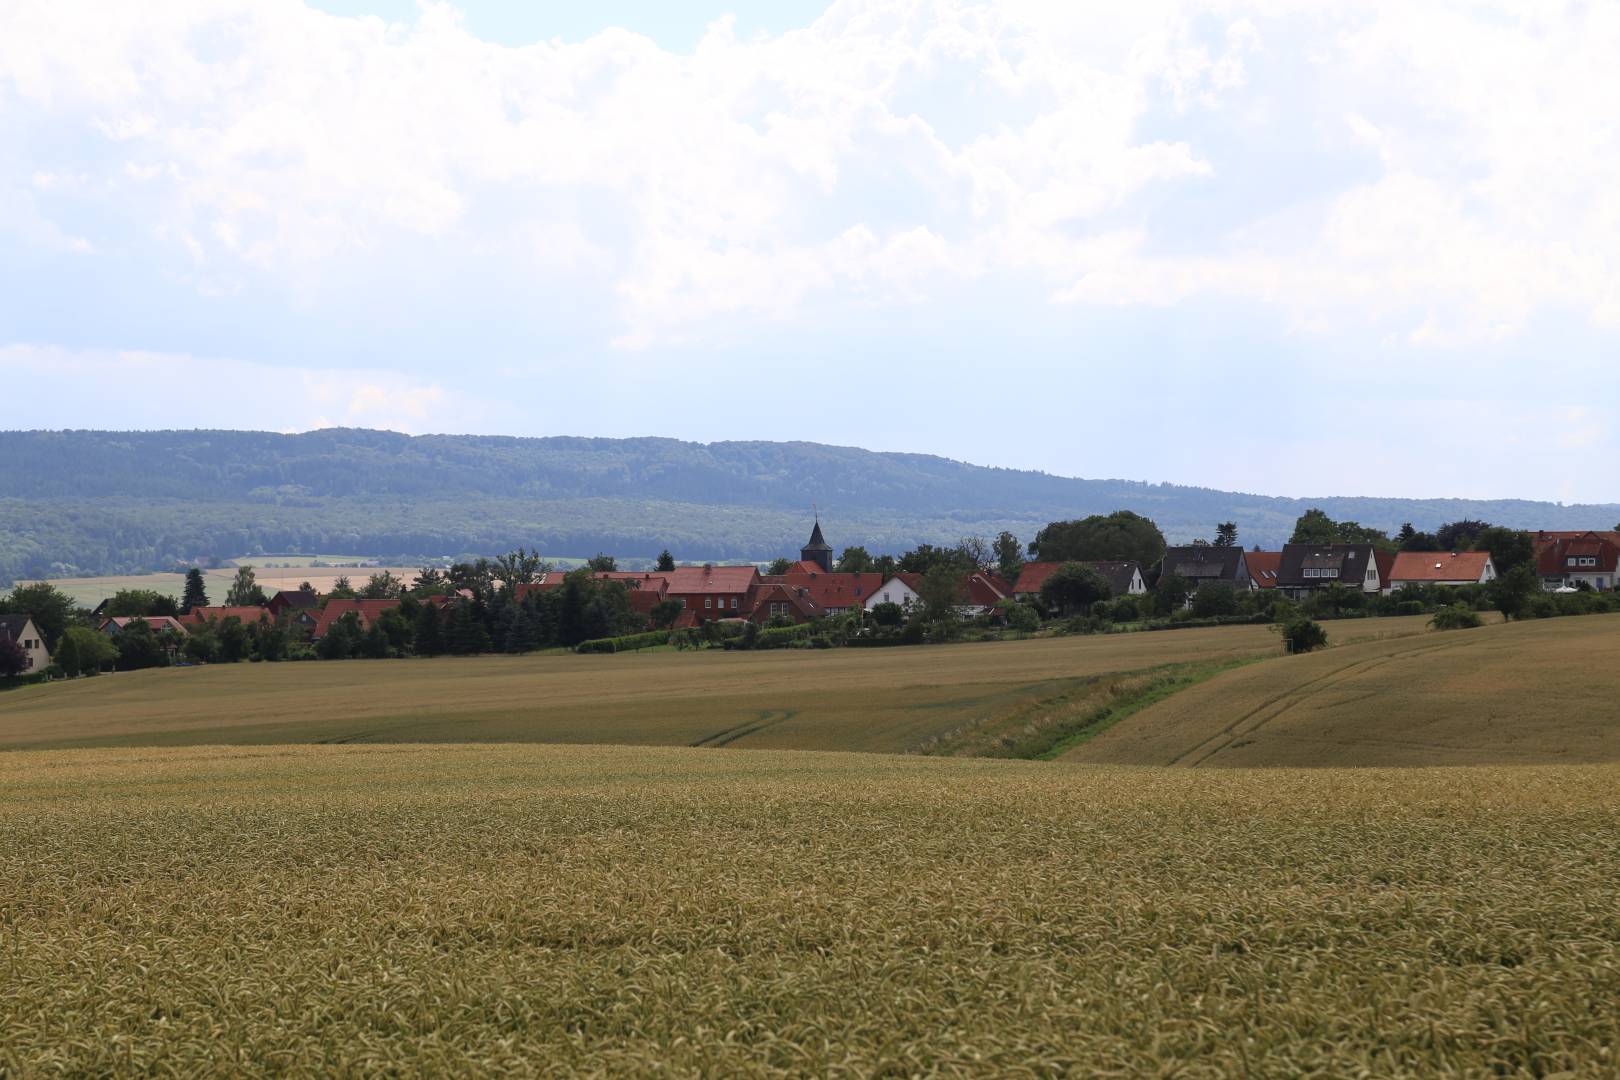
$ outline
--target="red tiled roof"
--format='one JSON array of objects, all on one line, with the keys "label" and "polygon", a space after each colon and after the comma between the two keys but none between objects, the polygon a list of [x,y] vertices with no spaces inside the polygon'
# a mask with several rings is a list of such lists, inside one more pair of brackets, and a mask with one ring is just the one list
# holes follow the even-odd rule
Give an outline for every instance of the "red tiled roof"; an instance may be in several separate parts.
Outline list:
[{"label": "red tiled roof", "polygon": [[993,607],[1001,600],[1009,595],[1008,591],[996,584],[1006,585],[998,577],[984,573],[976,573],[968,576],[964,583],[963,588],[968,603],[980,607]]},{"label": "red tiled roof", "polygon": [[1063,563],[1057,562],[1026,562],[1023,567],[1014,586],[1014,593],[1019,594],[1039,593],[1045,582]]},{"label": "red tiled roof", "polygon": [[757,584],[759,577],[756,566],[711,566],[680,567],[668,575],[669,583],[667,590],[669,594],[679,596],[713,594],[746,594]]},{"label": "red tiled roof", "polygon": [[784,584],[804,591],[815,607],[822,611],[862,607],[885,581],[881,574],[871,572],[857,573],[826,573],[817,568],[812,572],[791,572],[785,575],[761,577],[761,582],[767,584]]},{"label": "red tiled roof", "polygon": [[110,617],[104,620],[98,628],[104,632],[109,625],[121,630],[125,629],[130,623],[145,622],[154,633],[170,630],[185,632],[187,628],[177,618],[169,616],[129,616],[127,617]]},{"label": "red tiled roof", "polygon": [[1393,565],[1385,584],[1396,582],[1479,582],[1491,557],[1488,552],[1399,552],[1394,555]]},{"label": "red tiled roof", "polygon": [[[1614,573],[1620,563],[1620,545],[1608,538],[1618,534],[1610,533],[1589,532],[1574,534],[1562,534],[1549,541],[1541,542],[1539,538],[1551,535],[1546,533],[1537,534],[1537,570],[1540,575],[1551,577],[1558,576],[1571,572],[1593,572]],[[1597,564],[1585,566],[1568,566],[1568,558],[1594,558]]]},{"label": "red tiled roof", "polygon": [[339,599],[327,601],[312,632],[312,637],[317,639],[325,635],[331,624],[348,613],[356,613],[361,629],[367,629],[372,621],[387,611],[399,606],[401,601],[396,599],[362,600]]},{"label": "red tiled roof", "polygon": [[755,588],[748,616],[758,622],[770,618],[769,603],[787,603],[804,619],[816,618],[823,612],[812,599],[807,588],[792,585],[779,581],[769,581],[761,584]]},{"label": "red tiled roof", "polygon": [[1277,587],[1277,578],[1282,556],[1282,552],[1247,551],[1245,556],[1250,575],[1257,587],[1263,589],[1272,589]]},{"label": "red tiled roof", "polygon": [[1397,553],[1383,550],[1374,550],[1374,559],[1379,577],[1380,588],[1387,587],[1391,579]]},{"label": "red tiled roof", "polygon": [[216,607],[198,607],[179,617],[181,622],[193,626],[200,626],[212,620],[223,621],[228,618],[234,617],[245,623],[271,620],[272,614],[268,608],[256,606],[218,606]]}]

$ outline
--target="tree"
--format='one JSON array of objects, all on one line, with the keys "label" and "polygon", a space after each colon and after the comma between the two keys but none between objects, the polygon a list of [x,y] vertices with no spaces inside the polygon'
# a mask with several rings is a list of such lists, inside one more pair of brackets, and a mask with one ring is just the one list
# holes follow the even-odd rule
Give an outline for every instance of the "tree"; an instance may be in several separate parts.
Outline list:
[{"label": "tree", "polygon": [[440,595],[444,592],[446,585],[446,578],[437,568],[430,566],[423,566],[412,584],[412,592],[418,596]]},{"label": "tree", "polygon": [[881,554],[874,559],[873,571],[878,574],[885,580],[891,578],[897,570],[897,560],[891,554]]},{"label": "tree", "polygon": [[125,624],[114,640],[119,670],[129,671],[155,667],[166,666],[169,660],[165,647],[148,623],[139,618]]},{"label": "tree", "polygon": [[1498,574],[1504,574],[1518,567],[1531,565],[1534,559],[1534,543],[1530,532],[1492,526],[1479,532],[1474,539],[1474,549],[1487,551]]},{"label": "tree", "polygon": [[520,603],[514,608],[510,623],[507,628],[503,644],[504,651],[510,654],[523,654],[534,650],[539,644],[539,627],[529,607]]},{"label": "tree", "polygon": [[54,653],[57,642],[75,620],[75,606],[71,598],[47,582],[16,587],[7,599],[0,600],[0,614],[22,614],[30,617],[44,639],[47,649]]},{"label": "tree", "polygon": [[1401,551],[1414,552],[1432,552],[1442,550],[1439,542],[1434,534],[1416,530],[1408,522],[1402,529],[1395,539]]},{"label": "tree", "polygon": [[960,555],[961,561],[971,567],[973,571],[983,570],[995,564],[995,556],[992,544],[977,536],[968,536],[959,540],[956,550]]},{"label": "tree", "polygon": [[897,566],[900,571],[926,574],[938,566],[944,565],[952,568],[954,577],[962,577],[978,569],[971,556],[960,548],[946,548],[924,543],[900,556]]},{"label": "tree", "polygon": [[83,626],[73,626],[65,630],[54,652],[53,662],[68,676],[97,674],[117,657],[118,651],[105,635]]},{"label": "tree", "polygon": [[771,562],[767,568],[766,573],[772,576],[781,576],[787,574],[792,567],[792,563],[786,557],[779,557]]},{"label": "tree", "polygon": [[1072,561],[1063,564],[1046,579],[1041,588],[1041,600],[1049,610],[1065,614],[1077,611],[1086,612],[1097,602],[1109,599],[1112,594],[1111,586],[1097,571],[1078,562]]},{"label": "tree", "polygon": [[950,621],[955,619],[957,607],[964,602],[963,575],[960,568],[947,561],[939,561],[925,573],[918,584],[917,593],[922,604],[924,617],[932,621]]},{"label": "tree", "polygon": [[675,560],[671,552],[666,548],[659,554],[656,564],[656,570],[660,572],[673,572],[676,568]]},{"label": "tree", "polygon": [[267,601],[262,589],[256,582],[254,568],[250,565],[244,565],[238,568],[235,578],[226,596],[225,602],[226,606],[263,606]]},{"label": "tree", "polygon": [[650,612],[651,625],[656,629],[667,629],[672,628],[684,609],[684,605],[680,601],[667,599],[654,605]]},{"label": "tree", "polygon": [[532,553],[522,547],[496,558],[492,572],[493,578],[501,583],[502,587],[510,593],[519,585],[533,584],[545,573],[550,571],[550,564],[542,561],[538,551]]},{"label": "tree", "polygon": [[1491,527],[1487,522],[1474,519],[1463,519],[1441,525],[1436,531],[1437,550],[1448,551],[1468,550],[1474,548],[1476,540],[1480,534]]},{"label": "tree", "polygon": [[1005,606],[1004,610],[1008,628],[1025,634],[1039,629],[1040,621],[1038,612],[1028,604],[1012,603]]},{"label": "tree", "polygon": [[1328,636],[1321,626],[1303,615],[1294,614],[1276,628],[1282,634],[1287,650],[1291,653],[1304,653],[1325,647],[1328,642]]},{"label": "tree", "polygon": [[124,589],[117,592],[107,601],[104,614],[110,617],[176,616],[181,613],[173,597],[148,589]]},{"label": "tree", "polygon": [[1527,564],[1520,564],[1487,584],[1486,593],[1489,602],[1509,620],[1520,618],[1524,613],[1531,599],[1540,590],[1540,583],[1533,567]]},{"label": "tree", "polygon": [[1289,543],[1326,545],[1338,542],[1337,524],[1323,511],[1317,508],[1309,508],[1297,519]]},{"label": "tree", "polygon": [[891,602],[881,602],[870,609],[873,620],[878,626],[887,627],[894,627],[900,625],[904,619],[903,609],[898,604]]},{"label": "tree", "polygon": [[587,561],[587,567],[594,572],[613,572],[617,570],[615,557],[600,552]]},{"label": "tree", "polygon": [[1022,546],[1017,536],[1008,531],[1002,531],[993,542],[993,547],[998,573],[1004,579],[1010,582],[1016,581],[1024,563]]},{"label": "tree", "polygon": [[454,655],[473,655],[490,651],[492,647],[490,636],[482,621],[475,613],[473,603],[464,600],[453,605],[445,639],[448,652]]},{"label": "tree", "polygon": [[1195,615],[1202,618],[1236,615],[1238,611],[1238,602],[1236,592],[1228,583],[1208,583],[1199,587],[1193,595],[1192,609]]},{"label": "tree", "polygon": [[869,572],[873,569],[874,561],[868,550],[861,546],[851,546],[845,548],[840,555],[835,567],[838,572],[847,573],[862,573]]},{"label": "tree", "polygon": [[10,636],[0,637],[0,677],[14,677],[22,674],[28,669],[29,657],[19,642]]},{"label": "tree", "polygon": [[323,660],[339,660],[352,658],[358,651],[362,636],[356,613],[348,612],[330,624],[325,634],[315,646],[316,655]]},{"label": "tree", "polygon": [[195,608],[208,607],[208,602],[203,575],[199,568],[193,567],[188,570],[185,577],[185,583],[180,608],[182,613],[188,613]]},{"label": "tree", "polygon": [[1192,588],[1188,580],[1174,573],[1161,574],[1154,587],[1152,598],[1153,609],[1160,615],[1168,615],[1183,607]]},{"label": "tree", "polygon": [[327,599],[358,599],[357,594],[351,585],[350,580],[347,576],[340,576],[334,583],[332,588],[327,595]]},{"label": "tree", "polygon": [[1224,522],[1217,525],[1216,534],[1213,545],[1217,547],[1238,547],[1238,528],[1235,522]]},{"label": "tree", "polygon": [[1129,511],[1121,510],[1108,515],[1095,515],[1076,521],[1052,522],[1039,532],[1029,548],[1031,557],[1042,562],[1083,562],[1110,560],[1133,561],[1148,567],[1162,560],[1167,547],[1164,536],[1153,521]]},{"label": "tree", "polygon": [[366,583],[359,592],[359,599],[396,599],[404,596],[405,588],[404,581],[396,577],[389,571],[385,570],[381,573],[370,575]]},{"label": "tree", "polygon": [[440,614],[437,605],[433,603],[422,603],[416,617],[414,625],[414,650],[418,655],[431,657],[443,654],[444,648],[440,625]]}]

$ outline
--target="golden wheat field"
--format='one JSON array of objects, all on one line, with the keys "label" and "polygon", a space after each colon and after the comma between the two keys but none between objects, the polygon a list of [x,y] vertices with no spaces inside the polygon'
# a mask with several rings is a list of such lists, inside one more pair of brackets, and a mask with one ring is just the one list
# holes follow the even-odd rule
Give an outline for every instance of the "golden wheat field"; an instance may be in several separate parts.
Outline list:
[{"label": "golden wheat field", "polygon": [[[243,565],[255,565],[256,581],[268,595],[283,589],[294,590],[306,581],[322,592],[330,591],[339,578],[347,578],[358,588],[371,575],[387,571],[407,581],[415,579],[421,567],[378,567],[285,565],[310,561],[311,557],[276,556],[268,560],[278,565],[256,564],[251,557],[240,560]],[[53,579],[47,582],[81,606],[92,607],[126,589],[150,590],[179,599],[184,593],[185,573],[152,573],[142,574]],[[237,573],[235,564],[205,569],[203,574],[206,593],[212,604],[222,605]]]},{"label": "golden wheat field", "polygon": [[1069,752],[1073,760],[1112,763],[1212,766],[1420,765],[1620,761],[1620,614],[1535,621],[1363,643],[1226,671],[1163,700]]},{"label": "golden wheat field", "polygon": [[1614,1075],[1620,1032],[1620,767],[1198,772],[890,756],[529,745],[130,749],[0,754],[0,1075],[462,1074],[477,1073],[1192,1076]]},{"label": "golden wheat field", "polygon": [[[1209,666],[1281,655],[1280,639],[1264,625],[926,647],[859,650],[560,655],[239,665],[148,670],[14,690],[0,697],[0,748],[147,744],[448,741],[616,743],[896,752],[951,749],[1009,724],[1035,724],[1109,688],[1117,677],[1184,665]],[[1334,640],[1385,640],[1425,634],[1424,618],[1346,621]]]}]

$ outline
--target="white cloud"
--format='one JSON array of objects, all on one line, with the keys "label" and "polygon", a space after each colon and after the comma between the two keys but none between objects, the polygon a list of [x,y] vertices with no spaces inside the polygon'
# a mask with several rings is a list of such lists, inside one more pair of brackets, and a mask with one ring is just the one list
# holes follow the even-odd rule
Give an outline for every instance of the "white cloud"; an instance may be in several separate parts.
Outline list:
[{"label": "white cloud", "polygon": [[0,410],[0,421],[7,426],[76,427],[75,417],[92,409],[97,400],[121,400],[139,410],[141,428],[188,428],[208,425],[298,432],[333,426],[384,428],[411,434],[479,430],[505,416],[500,405],[454,392],[439,382],[368,369],[310,369],[138,350],[79,350],[17,343],[0,345],[0,374],[11,389],[10,402],[19,411]]}]

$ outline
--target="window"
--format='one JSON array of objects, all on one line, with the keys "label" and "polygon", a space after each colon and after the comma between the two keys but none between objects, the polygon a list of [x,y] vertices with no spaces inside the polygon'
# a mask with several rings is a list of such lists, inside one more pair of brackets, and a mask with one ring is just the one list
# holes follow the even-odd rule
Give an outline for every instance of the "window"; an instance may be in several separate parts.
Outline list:
[{"label": "window", "polygon": [[1303,576],[1306,578],[1315,578],[1319,576],[1319,571],[1312,568],[1307,568],[1303,570]]},{"label": "window", "polygon": [[1323,569],[1321,572],[1321,577],[1326,578],[1337,578],[1340,572],[1336,569]]},{"label": "window", "polygon": [[730,605],[732,609],[737,609],[738,605],[738,598],[734,596],[731,600],[731,604]]},{"label": "window", "polygon": [[713,597],[705,597],[705,608],[707,609],[712,608],[713,604]]},{"label": "window", "polygon": [[1578,565],[1577,557],[1571,556],[1566,559],[1566,566],[1574,567]]}]

